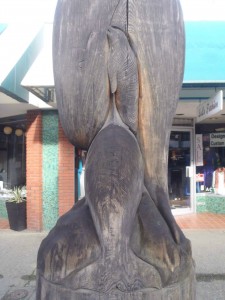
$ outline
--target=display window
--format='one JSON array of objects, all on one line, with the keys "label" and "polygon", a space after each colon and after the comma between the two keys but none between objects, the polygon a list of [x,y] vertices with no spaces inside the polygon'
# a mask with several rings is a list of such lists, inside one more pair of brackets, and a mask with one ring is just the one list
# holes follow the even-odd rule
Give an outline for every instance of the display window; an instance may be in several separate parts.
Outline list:
[{"label": "display window", "polygon": [[[198,136],[201,143],[196,145],[196,155],[197,159],[196,166],[196,193],[211,193],[221,195],[225,195],[225,127],[224,132],[220,132],[221,126],[213,124],[215,125],[208,125],[207,127],[204,125],[197,127],[196,131]],[[201,159],[198,158],[201,157]]]},{"label": "display window", "polygon": [[12,125],[9,124],[5,125],[0,125],[0,190],[6,189],[10,189],[16,186],[24,186],[26,183],[26,162],[25,139],[25,129],[24,125],[20,123],[17,123]]},{"label": "display window", "polygon": [[173,130],[171,133],[169,145],[168,166],[168,183],[169,197],[171,209],[186,208],[190,208],[191,203],[190,202],[190,177],[188,173],[190,167],[191,153],[190,149],[191,149],[191,131],[179,131]]}]

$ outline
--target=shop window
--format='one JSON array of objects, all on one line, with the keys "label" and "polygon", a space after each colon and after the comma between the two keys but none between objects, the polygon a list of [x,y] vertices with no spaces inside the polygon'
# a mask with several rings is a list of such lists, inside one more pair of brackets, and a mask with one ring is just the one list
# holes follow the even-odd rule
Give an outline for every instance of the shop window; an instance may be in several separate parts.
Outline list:
[{"label": "shop window", "polygon": [[190,157],[191,137],[189,131],[172,131],[170,137],[169,147],[168,164],[168,185],[170,205],[172,209],[183,208],[190,208],[190,179],[187,175],[187,169],[190,165]]},{"label": "shop window", "polygon": [[202,155],[202,159],[196,167],[196,193],[211,193],[221,195],[225,195],[225,132],[219,132],[217,131],[220,125],[215,124],[211,125],[207,124],[207,127],[203,125],[196,127],[196,133],[200,135],[202,140],[202,153],[199,155]]},{"label": "shop window", "polygon": [[26,168],[25,145],[25,139],[24,132],[20,129],[19,133],[17,128],[9,127],[11,131],[3,130],[7,127],[2,125],[0,128],[0,189],[4,188],[9,189],[15,186],[22,186],[26,184]]}]

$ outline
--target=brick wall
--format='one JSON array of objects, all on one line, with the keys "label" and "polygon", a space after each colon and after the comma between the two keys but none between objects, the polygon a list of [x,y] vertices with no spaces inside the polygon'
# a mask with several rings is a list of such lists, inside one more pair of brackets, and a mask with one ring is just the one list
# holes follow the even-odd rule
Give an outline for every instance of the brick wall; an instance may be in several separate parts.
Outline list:
[{"label": "brick wall", "polygon": [[[27,111],[27,122],[26,145],[26,175],[27,197],[27,229],[38,231],[43,229],[43,168],[42,164],[43,160],[42,127],[42,118],[43,120],[42,111]],[[59,123],[58,142],[58,184],[58,212],[59,216],[65,213],[73,206],[75,197],[74,185],[75,179],[74,153],[75,149],[73,145],[67,139],[60,124]]]},{"label": "brick wall", "polygon": [[65,135],[59,121],[59,166],[58,183],[59,191],[58,189],[59,211],[59,216],[65,213],[73,206],[75,197],[74,187],[75,175],[75,171],[74,160],[75,152],[74,154],[75,149],[73,145],[69,142]]},{"label": "brick wall", "polygon": [[27,228],[31,230],[42,230],[42,116],[41,111],[34,110],[36,111],[27,111],[27,121],[26,144],[26,176],[27,198]]}]

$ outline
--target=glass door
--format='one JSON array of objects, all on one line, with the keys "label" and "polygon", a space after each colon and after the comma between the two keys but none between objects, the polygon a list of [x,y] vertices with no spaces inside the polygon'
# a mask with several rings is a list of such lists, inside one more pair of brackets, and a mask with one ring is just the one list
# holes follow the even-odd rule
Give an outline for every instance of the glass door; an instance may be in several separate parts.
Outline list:
[{"label": "glass door", "polygon": [[178,210],[180,212],[186,210],[190,210],[192,206],[192,195],[193,187],[192,189],[193,180],[193,176],[192,172],[193,168],[192,166],[193,162],[192,147],[192,132],[191,128],[186,130],[172,130],[171,133],[169,146],[168,167],[168,181],[169,199],[171,208],[174,212]]}]

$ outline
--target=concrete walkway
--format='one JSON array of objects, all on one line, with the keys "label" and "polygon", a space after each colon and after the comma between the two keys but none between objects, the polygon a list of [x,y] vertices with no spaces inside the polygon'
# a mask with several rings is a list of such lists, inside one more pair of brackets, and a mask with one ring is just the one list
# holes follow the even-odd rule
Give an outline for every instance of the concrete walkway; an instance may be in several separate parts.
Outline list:
[{"label": "concrete walkway", "polygon": [[[17,232],[9,230],[0,230],[0,300],[14,300],[18,299],[31,300],[35,300],[35,273],[37,252],[42,239],[46,236],[45,232],[40,233],[30,232],[26,230],[21,232]],[[185,235],[192,241],[193,257],[196,263],[197,285],[197,300],[225,300],[225,229],[213,229],[209,230],[184,230]]]},{"label": "concrete walkway", "polygon": [[7,230],[0,230],[0,300],[35,299],[35,286],[36,282],[35,280],[37,251],[42,240],[46,235],[45,231],[42,233],[30,232],[26,230],[19,232],[5,229]]},{"label": "concrete walkway", "polygon": [[183,230],[187,238],[191,239],[192,245],[193,257],[195,261],[196,265],[197,289],[197,300],[225,300],[225,229],[197,230],[188,230]]}]

